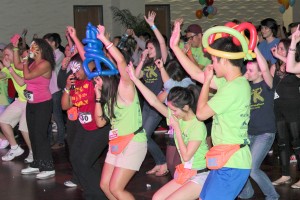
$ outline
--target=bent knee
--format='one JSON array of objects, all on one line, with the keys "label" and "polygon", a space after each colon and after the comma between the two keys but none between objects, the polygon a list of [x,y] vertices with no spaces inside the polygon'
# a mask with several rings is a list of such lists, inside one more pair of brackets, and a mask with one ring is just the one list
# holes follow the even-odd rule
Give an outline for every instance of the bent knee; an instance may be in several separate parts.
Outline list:
[{"label": "bent knee", "polygon": [[110,190],[109,186],[109,182],[107,182],[104,180],[100,180],[100,186],[101,190],[103,190],[105,192]]}]

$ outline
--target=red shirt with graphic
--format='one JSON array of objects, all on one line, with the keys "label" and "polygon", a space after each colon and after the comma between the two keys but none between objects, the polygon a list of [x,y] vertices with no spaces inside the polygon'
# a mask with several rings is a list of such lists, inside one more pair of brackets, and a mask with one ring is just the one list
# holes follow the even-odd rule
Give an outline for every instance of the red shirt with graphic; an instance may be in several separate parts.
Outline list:
[{"label": "red shirt with graphic", "polygon": [[82,125],[84,129],[89,130],[94,130],[98,129],[94,118],[95,104],[95,95],[93,82],[88,80],[77,80],[75,84],[75,89],[70,91],[71,100],[74,106],[78,107],[78,119]]}]

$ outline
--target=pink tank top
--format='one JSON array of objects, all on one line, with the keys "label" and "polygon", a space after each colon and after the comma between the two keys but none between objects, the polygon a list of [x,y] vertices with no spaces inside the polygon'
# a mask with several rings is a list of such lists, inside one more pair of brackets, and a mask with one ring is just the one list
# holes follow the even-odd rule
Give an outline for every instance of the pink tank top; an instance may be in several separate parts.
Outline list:
[{"label": "pink tank top", "polygon": [[28,103],[38,103],[46,101],[51,99],[52,97],[52,96],[49,89],[50,81],[51,80],[41,76],[29,80],[25,80],[25,82],[27,85],[26,89],[24,92],[25,96],[27,99]]}]

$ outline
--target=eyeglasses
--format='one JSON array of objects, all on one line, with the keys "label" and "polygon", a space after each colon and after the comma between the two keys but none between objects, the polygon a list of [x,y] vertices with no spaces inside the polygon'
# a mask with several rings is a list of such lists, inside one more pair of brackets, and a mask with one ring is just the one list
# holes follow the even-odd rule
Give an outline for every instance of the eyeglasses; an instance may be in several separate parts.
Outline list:
[{"label": "eyeglasses", "polygon": [[186,37],[186,39],[187,41],[192,40],[193,40],[194,36],[197,36],[195,35],[195,34],[188,37]]}]

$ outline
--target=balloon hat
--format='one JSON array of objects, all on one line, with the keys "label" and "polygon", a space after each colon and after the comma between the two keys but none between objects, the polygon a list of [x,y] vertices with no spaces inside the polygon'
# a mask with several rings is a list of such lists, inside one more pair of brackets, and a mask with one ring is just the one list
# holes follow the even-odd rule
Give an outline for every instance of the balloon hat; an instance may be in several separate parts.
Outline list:
[{"label": "balloon hat", "polygon": [[[85,59],[83,62],[83,67],[84,71],[88,78],[89,79],[91,79],[98,76],[106,76],[115,75],[119,73],[112,62],[107,58],[104,56],[104,52],[102,51],[103,45],[101,41],[97,39],[96,34],[97,36],[98,30],[90,23],[89,22],[86,28],[86,37],[87,38],[83,39],[83,43],[86,44],[84,48],[85,52]],[[91,72],[91,71],[88,66],[88,64],[93,61],[94,61],[96,66],[95,71]],[[102,63],[110,69],[107,70],[102,70],[101,63]]]},{"label": "balloon hat", "polygon": [[[207,30],[204,34],[202,40],[203,47],[204,47],[206,51],[212,55],[224,58],[233,59],[239,59],[243,58],[246,60],[251,60],[256,57],[255,53],[253,51],[256,45],[257,41],[257,32],[255,27],[253,24],[246,22],[239,24],[238,25],[232,22],[228,22],[230,23],[225,24],[225,26],[219,26],[213,27]],[[242,46],[243,51],[241,52],[227,52],[214,49],[209,46],[211,44],[217,39],[221,37],[228,37],[232,35],[234,44],[238,46]],[[248,40],[246,36],[244,34],[244,30],[249,30],[250,34],[250,40]]]}]

